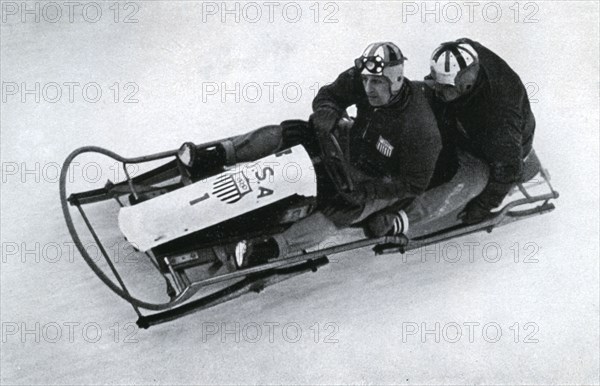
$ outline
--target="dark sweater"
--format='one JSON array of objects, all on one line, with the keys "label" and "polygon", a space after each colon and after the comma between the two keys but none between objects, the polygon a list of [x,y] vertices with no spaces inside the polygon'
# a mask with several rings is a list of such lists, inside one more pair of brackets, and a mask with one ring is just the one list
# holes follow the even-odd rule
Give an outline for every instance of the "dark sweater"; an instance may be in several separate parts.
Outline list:
[{"label": "dark sweater", "polygon": [[343,116],[347,107],[357,105],[357,116],[349,136],[350,162],[359,169],[370,176],[374,177],[375,198],[396,198],[401,199],[415,196],[423,192],[430,182],[441,147],[441,140],[434,115],[421,90],[406,78],[398,94],[390,104],[380,107],[374,107],[369,104],[359,72],[352,68],[341,74],[332,84],[322,87],[313,101],[313,111],[329,110],[332,122]]},{"label": "dark sweater", "polygon": [[514,184],[521,180],[523,159],[531,151],[535,127],[535,121],[529,102],[526,89],[518,75],[509,67],[507,63],[494,53],[480,44],[468,39],[460,39],[471,44],[478,54],[480,63],[480,71],[473,91],[467,95],[447,104],[447,114],[456,119],[455,124],[457,144],[488,162],[490,169],[490,179],[487,186],[478,198],[483,205],[489,208],[498,206]]}]

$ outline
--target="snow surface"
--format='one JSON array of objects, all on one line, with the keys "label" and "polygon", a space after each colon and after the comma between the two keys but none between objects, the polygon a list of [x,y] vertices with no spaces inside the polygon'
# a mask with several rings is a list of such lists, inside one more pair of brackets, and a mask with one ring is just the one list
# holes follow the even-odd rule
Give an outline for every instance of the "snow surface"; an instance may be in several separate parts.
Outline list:
[{"label": "snow surface", "polygon": [[[72,104],[64,86],[61,101],[35,103],[29,94],[25,103],[3,89],[1,148],[2,152],[1,379],[2,384],[263,384],[366,383],[447,384],[599,384],[598,77],[598,2],[519,3],[519,22],[515,24],[512,3],[502,3],[502,19],[494,24],[482,19],[482,2],[470,22],[462,2],[463,17],[454,24],[442,16],[439,22],[401,12],[422,7],[420,2],[354,2],[318,3],[320,23],[314,23],[314,2],[298,2],[304,14],[296,24],[284,20],[278,7],[270,24],[267,7],[259,2],[263,15],[256,23],[227,21],[202,11],[222,3],[183,2],[138,2],[137,23],[113,23],[112,3],[99,3],[103,12],[99,23],[85,22],[77,12],[73,23],[68,22],[66,5],[60,22],[25,22],[7,13],[1,27],[1,80],[33,88],[35,83],[98,82],[104,94],[99,103],[85,102],[78,87]],[[72,150],[83,145],[98,145],[129,157],[173,149],[186,140],[201,142],[239,133],[284,119],[308,117],[315,84],[331,82],[371,41],[394,40],[407,56],[406,75],[419,80],[428,70],[428,56],[438,43],[465,36],[481,41],[502,56],[536,92],[533,107],[537,122],[535,148],[561,195],[554,212],[484,234],[473,235],[414,254],[373,257],[367,248],[332,257],[334,261],[316,274],[303,275],[256,294],[147,330],[136,330],[133,310],[99,281],[74,251],[59,206],[57,168]],[[205,95],[201,88],[221,83],[246,85],[246,92],[237,104],[232,95]],[[137,103],[123,103],[126,81],[138,84]],[[283,99],[283,85],[296,82],[303,94],[295,103],[293,87]],[[463,255],[457,263],[444,260],[457,245]],[[108,221],[98,221],[99,232],[115,232]],[[521,22],[533,9],[537,6],[536,23]],[[119,102],[115,104],[110,86],[119,81]],[[277,82],[272,102],[264,82]],[[324,16],[337,9],[334,23],[322,23]],[[262,86],[262,97],[253,93],[251,81]],[[121,19],[133,10],[120,3]],[[497,263],[492,260],[496,247],[503,253]],[[423,329],[434,330],[439,322],[439,332],[422,335]],[[473,262],[468,259],[469,247],[475,252]],[[95,343],[97,326],[102,334]]]}]

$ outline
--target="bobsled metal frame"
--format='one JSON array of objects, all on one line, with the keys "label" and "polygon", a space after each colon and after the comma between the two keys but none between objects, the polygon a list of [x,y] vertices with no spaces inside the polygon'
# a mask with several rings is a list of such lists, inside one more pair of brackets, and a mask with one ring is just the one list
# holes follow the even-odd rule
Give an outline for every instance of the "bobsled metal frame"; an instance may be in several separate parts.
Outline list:
[{"label": "bobsled metal frame", "polygon": [[[535,215],[550,212],[556,207],[549,201],[558,198],[558,193],[552,187],[548,173],[542,168],[541,174],[551,193],[531,197],[521,184],[519,188],[525,197],[508,203],[491,218],[481,223],[470,225],[460,225],[425,236],[409,240],[402,236],[386,236],[378,238],[367,238],[311,252],[305,251],[273,260],[261,265],[222,274],[198,281],[190,281],[184,271],[180,272],[172,267],[166,258],[170,279],[160,269],[156,257],[150,252],[144,252],[166,281],[167,289],[174,293],[168,303],[152,303],[141,300],[131,295],[84,211],[83,205],[115,199],[121,207],[120,196],[129,194],[137,201],[141,194],[162,194],[187,184],[176,159],[132,179],[127,170],[127,164],[136,164],[176,157],[176,150],[135,158],[126,158],[100,147],[90,146],[77,149],[68,156],[63,165],[60,177],[60,196],[63,213],[69,231],[78,250],[90,268],[111,290],[130,304],[138,316],[137,325],[143,328],[173,320],[190,313],[226,302],[249,292],[259,292],[266,287],[305,272],[314,271],[328,263],[328,256],[350,250],[371,246],[376,254],[401,253],[461,236],[485,230],[489,233],[495,228]],[[104,188],[67,195],[66,183],[69,167],[75,158],[83,153],[99,153],[122,163],[126,180],[113,184],[109,180]],[[75,206],[117,281],[111,280],[88,253],[74,224],[69,206]],[[239,278],[235,283],[197,299],[189,301],[201,288]],[[181,180],[168,185],[158,186],[152,184],[176,178]],[[518,210],[519,206],[537,204],[534,208]],[[144,316],[140,308],[154,312]],[[218,142],[205,143],[205,147],[212,146]]]}]

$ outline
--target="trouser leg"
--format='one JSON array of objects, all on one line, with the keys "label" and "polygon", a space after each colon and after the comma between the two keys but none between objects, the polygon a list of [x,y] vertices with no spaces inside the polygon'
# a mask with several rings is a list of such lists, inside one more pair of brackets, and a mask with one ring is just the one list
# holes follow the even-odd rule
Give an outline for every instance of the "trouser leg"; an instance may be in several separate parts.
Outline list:
[{"label": "trouser leg", "polygon": [[232,149],[229,151],[234,151],[233,163],[242,162],[250,162],[265,157],[274,153],[280,149],[282,142],[282,131],[280,125],[268,125],[236,137],[231,140]]},{"label": "trouser leg", "polygon": [[[316,245],[335,234],[341,229],[363,220],[375,213],[397,203],[397,199],[375,199],[353,208],[329,209],[326,214],[321,211],[317,211],[295,223],[282,233],[272,236],[278,244],[280,255],[285,255],[291,252],[306,249]],[[310,153],[318,150],[318,146],[306,122],[298,120],[292,121],[285,121],[280,125],[265,126],[242,136],[237,137],[232,140],[236,162],[249,162],[289,147],[302,143]],[[354,182],[369,179],[369,177],[356,170],[351,170]]]},{"label": "trouser leg", "polygon": [[291,252],[303,250],[314,246],[318,244],[339,231],[339,229],[331,219],[327,217],[322,211],[317,211],[300,220],[283,232],[273,236],[279,248],[280,257],[286,255]]},{"label": "trouser leg", "polygon": [[229,141],[223,142],[227,155],[228,164],[233,164],[239,162],[251,162],[275,153],[281,150],[302,144],[311,155],[319,150],[314,137],[311,132],[307,122],[300,120],[287,120],[278,125],[270,125],[262,127],[245,134],[235,137]]},{"label": "trouser leg", "polygon": [[486,187],[489,177],[489,168],[484,161],[464,151],[458,151],[458,170],[452,179],[448,182],[425,192],[414,200],[405,211],[409,219],[410,227],[407,233],[407,237],[415,237],[430,233],[437,230],[443,229],[457,222],[456,216],[466,205],[472,199],[480,194]]},{"label": "trouser leg", "polygon": [[321,211],[317,211],[305,218],[300,220],[283,232],[273,237],[277,243],[280,251],[280,255],[284,255],[294,251],[306,249],[316,245],[334,235],[342,229],[362,221],[373,214],[397,203],[397,199],[377,199],[366,202],[361,206],[354,208],[324,210],[328,213],[326,214]]},{"label": "trouser leg", "polygon": [[387,208],[395,205],[399,201],[396,199],[374,199],[376,200],[371,200],[364,204],[359,216],[351,223],[354,224],[360,222],[364,220],[371,215]]},{"label": "trouser leg", "polygon": [[[250,162],[269,155],[286,148],[300,144],[304,145],[310,154],[318,151],[318,145],[306,121],[297,120],[283,121],[280,125],[273,125],[262,127],[246,134],[234,138],[224,147],[234,154],[232,158],[229,154],[228,160],[234,159],[232,163],[241,162]],[[280,255],[284,255],[290,252],[305,249],[313,246],[339,231],[338,221],[333,220],[321,211],[317,211],[295,223],[283,233],[273,236],[279,247]],[[344,218],[340,222],[348,222],[346,226],[351,224],[356,217],[364,218],[363,209],[370,212],[372,205],[354,212],[349,219]]]}]

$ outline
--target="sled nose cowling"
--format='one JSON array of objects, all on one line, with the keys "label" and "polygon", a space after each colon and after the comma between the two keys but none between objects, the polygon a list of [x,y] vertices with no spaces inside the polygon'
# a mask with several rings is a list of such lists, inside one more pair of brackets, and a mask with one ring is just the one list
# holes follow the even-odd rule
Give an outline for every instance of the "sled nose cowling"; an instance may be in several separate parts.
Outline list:
[{"label": "sled nose cowling", "polygon": [[316,177],[311,159],[305,149],[300,145],[279,153],[265,157],[254,162],[239,164],[220,174],[197,182],[138,204],[121,208],[118,217],[119,228],[126,238],[137,250],[146,251],[165,243],[274,203],[294,195],[309,197],[315,197],[317,193]]}]

